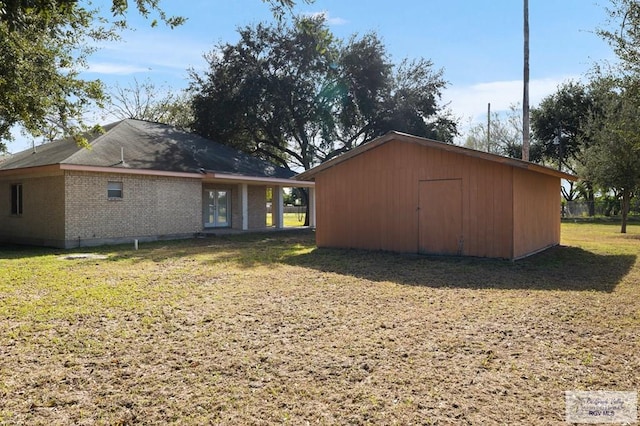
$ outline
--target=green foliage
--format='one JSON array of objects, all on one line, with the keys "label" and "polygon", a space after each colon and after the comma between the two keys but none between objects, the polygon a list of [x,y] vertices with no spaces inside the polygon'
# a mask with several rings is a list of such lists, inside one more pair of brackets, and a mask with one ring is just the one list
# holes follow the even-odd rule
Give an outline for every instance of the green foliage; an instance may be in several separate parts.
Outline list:
[{"label": "green foliage", "polygon": [[323,17],[295,19],[290,26],[282,22],[270,26],[262,24],[239,29],[240,41],[235,44],[222,44],[207,56],[210,69],[203,76],[192,72],[192,88],[194,95],[195,131],[204,136],[263,157],[282,165],[299,166],[306,169],[392,130],[398,130],[451,142],[456,132],[456,123],[436,104],[445,85],[441,71],[433,71],[431,61],[404,62],[396,67],[389,61],[384,46],[376,34],[372,33],[345,41],[336,39],[327,28]]},{"label": "green foliage", "polygon": [[306,206],[308,199],[308,194],[306,190],[302,188],[291,188],[291,191],[285,191],[283,195],[283,201],[285,205],[298,206]]},{"label": "green foliage", "polygon": [[[278,20],[282,20],[286,14],[291,13],[294,6],[296,2],[293,0],[261,0],[265,3],[269,3],[271,10],[273,14]],[[316,0],[303,0],[304,3],[311,4]]]},{"label": "green foliage", "polygon": [[597,89],[599,105],[602,109],[602,115],[598,117],[593,117],[589,123],[589,133],[595,143],[587,150],[585,173],[605,188],[625,188],[634,189],[640,182],[640,117],[638,113],[638,107],[640,82],[627,81],[622,88],[615,82],[611,80],[601,80]]},{"label": "green foliage", "polygon": [[[557,165],[558,169],[568,171],[575,174],[584,168],[586,152],[591,143],[586,126],[591,118],[601,115],[591,84],[585,85],[578,82],[569,81],[559,86],[556,92],[544,98],[537,108],[533,109],[531,113],[531,125],[534,138],[534,144],[539,148],[542,161],[546,161]],[[581,194],[585,200],[590,201],[589,216],[596,214],[593,207],[594,193],[593,183],[584,179],[578,186],[571,183],[566,186],[562,186],[562,193],[567,200],[571,200]]]},{"label": "green foliage", "polygon": [[10,128],[16,124],[21,124],[26,131],[34,135],[41,135],[52,125],[71,128],[73,118],[79,116],[88,103],[95,102],[100,103],[102,90],[100,83],[96,81],[85,81],[78,78],[78,66],[82,66],[91,50],[81,46],[82,40],[90,35],[88,30],[91,20],[91,12],[71,5],[61,10],[52,10],[47,14],[25,11],[17,21],[1,20],[0,28],[0,139],[10,139]]},{"label": "green foliage", "polygon": [[575,174],[577,165],[583,163],[582,153],[589,146],[590,142],[585,131],[585,126],[590,117],[597,113],[592,93],[588,87],[578,82],[567,82],[558,87],[557,91],[543,99],[537,108],[532,110],[531,119],[532,131],[535,139],[541,148],[543,158],[558,164],[558,168],[566,169]]},{"label": "green foliage", "polygon": [[618,198],[611,195],[605,195],[601,197],[600,196],[600,200],[596,200],[596,202],[600,201],[603,205],[603,210],[604,216],[617,216],[620,212],[620,203]]},{"label": "green foliage", "polygon": [[[94,48],[98,41],[118,39],[120,30],[128,27],[126,15],[132,8],[148,20],[152,28],[161,22],[172,28],[186,22],[184,17],[167,15],[160,6],[160,0],[136,0],[132,6],[127,0],[111,0],[109,11],[103,11],[90,0],[0,0],[0,153],[7,148],[2,141],[11,140],[11,129],[18,124],[25,132],[35,136],[59,137],[73,135],[83,143],[82,132],[89,128],[83,123],[82,116],[91,105],[102,106],[105,99],[104,89],[100,81],[87,81],[78,77]],[[293,6],[294,0],[262,0],[270,4],[275,13],[283,14]]]},{"label": "green foliage", "polygon": [[626,232],[626,221],[633,192],[640,188],[640,113],[638,106],[640,102],[640,81],[629,79],[622,80],[600,79],[594,87],[597,92],[597,97],[602,114],[593,117],[589,124],[589,132],[593,142],[586,151],[583,173],[586,179],[591,181],[603,188],[615,190],[621,197],[622,228],[620,232]]},{"label": "green foliage", "polygon": [[[0,21],[6,23],[10,31],[21,31],[27,29],[33,22],[34,17],[41,19],[49,25],[49,29],[55,31],[63,31],[62,25],[69,25],[73,27],[79,23],[86,28],[86,22],[76,21],[77,15],[89,13],[90,18],[98,20],[104,23],[105,19],[98,17],[99,10],[94,8],[94,4],[90,1],[85,1],[83,6],[76,0],[1,0],[0,5]],[[150,20],[150,26],[156,26],[159,19],[172,28],[184,23],[186,18],[178,16],[169,16],[159,7],[160,0],[135,0],[135,9],[145,18]],[[130,8],[127,0],[112,0],[110,10],[112,24],[122,28],[127,26],[125,16]],[[60,17],[64,21],[59,21]]]},{"label": "green foliage", "polygon": [[611,45],[615,53],[621,61],[621,67],[623,71],[635,74],[640,73],[640,3],[636,0],[610,0],[610,7],[606,9],[609,17],[607,28],[598,28],[597,33]]},{"label": "green foliage", "polygon": [[442,70],[433,70],[433,64],[430,60],[420,59],[412,61],[404,60],[396,67],[392,78],[390,90],[385,95],[382,114],[374,122],[374,128],[377,135],[383,134],[391,130],[397,130],[450,143],[457,134],[457,124],[447,112],[442,111],[438,103],[442,91],[446,86]]},{"label": "green foliage", "polygon": [[[36,0],[32,1],[14,0],[0,1],[0,140],[11,140],[11,127],[18,125],[31,135],[38,136],[48,135],[52,136],[75,135],[79,142],[83,141],[81,133],[87,129],[82,120],[82,115],[90,105],[102,106],[104,96],[102,84],[98,81],[87,81],[78,77],[94,49],[88,46],[96,42],[118,38],[118,29],[126,26],[124,15],[128,8],[127,3],[121,0],[114,0],[111,9],[112,19],[107,19],[89,2],[84,5],[76,1],[60,0]],[[143,16],[148,17],[155,11],[161,20],[172,26],[181,24],[185,18],[168,16],[158,7],[158,0],[136,0],[136,8]]]}]

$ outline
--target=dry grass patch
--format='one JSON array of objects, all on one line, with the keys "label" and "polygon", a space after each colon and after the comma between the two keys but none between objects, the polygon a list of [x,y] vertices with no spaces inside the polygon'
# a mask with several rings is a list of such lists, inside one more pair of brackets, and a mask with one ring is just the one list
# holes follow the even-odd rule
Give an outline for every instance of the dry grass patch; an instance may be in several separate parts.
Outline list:
[{"label": "dry grass patch", "polygon": [[0,251],[0,424],[270,424],[274,423],[353,424],[564,424],[564,390],[636,390],[640,382],[637,337],[640,333],[640,302],[639,227],[633,224],[628,235],[616,234],[617,225],[563,224],[563,246],[517,263],[492,260],[426,257],[315,248],[311,232],[225,237],[145,245],[137,252],[121,246],[94,250],[105,258],[58,259],[73,252],[16,248]]}]

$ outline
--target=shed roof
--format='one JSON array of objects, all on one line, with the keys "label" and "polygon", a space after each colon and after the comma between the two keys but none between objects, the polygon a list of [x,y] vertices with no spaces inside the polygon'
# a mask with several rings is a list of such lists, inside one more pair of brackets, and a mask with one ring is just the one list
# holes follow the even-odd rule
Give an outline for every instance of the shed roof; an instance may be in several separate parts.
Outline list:
[{"label": "shed roof", "polygon": [[277,166],[234,149],[199,136],[167,125],[132,119],[126,119],[103,127],[106,132],[88,135],[90,148],[80,148],[73,139],[66,139],[45,144],[13,155],[0,164],[0,171],[51,165],[67,165],[120,169],[151,170],[169,172],[211,172],[254,177],[287,179],[295,175],[290,170]]},{"label": "shed roof", "polygon": [[455,145],[448,144],[395,131],[391,131],[384,135],[328,161],[295,176],[299,180],[313,180],[317,174],[347,160],[391,141],[397,141],[409,143],[415,143],[424,146],[458,154],[482,159],[488,161],[529,170],[539,173],[545,174],[573,181],[579,179],[576,176],[543,166],[526,161],[480,151]]}]

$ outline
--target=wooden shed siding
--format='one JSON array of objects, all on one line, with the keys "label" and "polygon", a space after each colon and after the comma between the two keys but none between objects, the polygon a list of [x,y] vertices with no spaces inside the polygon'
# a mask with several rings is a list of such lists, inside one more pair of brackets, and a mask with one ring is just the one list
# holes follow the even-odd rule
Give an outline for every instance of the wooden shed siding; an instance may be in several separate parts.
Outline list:
[{"label": "wooden shed siding", "polygon": [[560,178],[516,169],[514,173],[514,216],[515,220],[514,237],[514,258],[522,257],[536,252],[543,248],[559,244],[560,240],[560,211],[561,205]]},{"label": "wooden shed siding", "polygon": [[512,167],[412,143],[391,141],[320,172],[316,176],[317,212],[317,244],[321,247],[339,247],[410,252],[418,252],[418,197],[420,181],[447,179],[462,179],[462,222],[464,241],[462,255],[497,257],[511,257],[513,248]]},{"label": "wooden shed siding", "polygon": [[484,257],[510,257],[512,248],[511,167],[503,165],[488,163],[477,158],[461,157],[465,159],[466,167],[464,194],[467,200],[467,208],[464,212],[467,225],[464,229],[465,244],[463,254]]}]

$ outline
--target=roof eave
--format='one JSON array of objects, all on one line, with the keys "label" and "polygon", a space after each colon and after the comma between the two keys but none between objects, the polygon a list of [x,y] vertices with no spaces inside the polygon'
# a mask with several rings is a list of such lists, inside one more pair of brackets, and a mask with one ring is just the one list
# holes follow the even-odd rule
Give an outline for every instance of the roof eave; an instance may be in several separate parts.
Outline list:
[{"label": "roof eave", "polygon": [[206,179],[216,180],[217,182],[236,183],[259,184],[275,185],[287,187],[315,187],[315,182],[302,181],[298,180],[294,177],[290,178],[281,178],[259,177],[213,172],[208,171],[201,175]]},{"label": "roof eave", "polygon": [[93,166],[61,163],[63,164],[59,164],[0,170],[0,176],[29,175],[52,174],[64,171],[74,171],[100,173],[140,175],[153,176],[192,178],[204,180],[215,180],[216,182],[231,183],[238,184],[236,183],[275,185],[287,187],[315,187],[315,182],[301,181],[293,178],[276,178],[252,176],[204,171],[185,172],[156,170],[150,169],[140,169],[121,167]]},{"label": "roof eave", "polygon": [[24,167],[4,169],[0,169],[0,176],[28,175],[34,175],[49,174],[61,171],[60,170],[60,164],[51,164],[49,165],[42,165],[38,166]]},{"label": "roof eave", "polygon": [[162,170],[146,169],[140,169],[121,167],[97,166],[91,166],[71,164],[59,164],[61,170],[82,171],[104,173],[127,174],[160,176],[171,177],[202,178],[202,174],[195,172],[166,171]]}]

